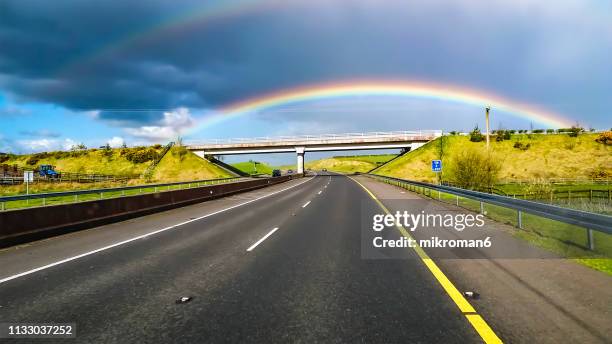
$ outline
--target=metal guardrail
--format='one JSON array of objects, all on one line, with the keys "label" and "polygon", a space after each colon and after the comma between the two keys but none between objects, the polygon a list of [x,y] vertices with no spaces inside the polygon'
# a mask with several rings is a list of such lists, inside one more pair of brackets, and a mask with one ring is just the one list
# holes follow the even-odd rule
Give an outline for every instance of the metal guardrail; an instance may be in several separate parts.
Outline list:
[{"label": "metal guardrail", "polygon": [[170,190],[172,186],[181,186],[186,185],[190,188],[195,185],[197,187],[202,185],[211,185],[229,182],[241,179],[240,177],[228,177],[230,178],[225,178],[198,180],[183,182],[178,182],[155,184],[149,184],[129,186],[113,188],[95,189],[69,191],[46,193],[41,193],[25,195],[6,196],[0,197],[0,211],[6,210],[5,204],[8,202],[39,199],[43,199],[42,206],[47,205],[45,201],[47,199],[62,197],[74,196],[74,202],[78,202],[78,196],[83,195],[99,194],[101,200],[105,193],[114,193],[121,192],[122,196],[125,195],[125,191],[136,190],[142,191],[148,189],[153,189],[152,193],[162,191],[164,187]]},{"label": "metal guardrail", "polygon": [[517,211],[517,217],[518,227],[522,229],[522,212],[586,228],[589,249],[594,250],[593,230],[608,234],[612,234],[612,216],[603,215],[541,203],[498,195],[463,189],[454,187],[407,180],[391,177],[372,174],[367,175],[371,177],[382,180],[388,183],[403,186],[409,185],[429,189],[479,201],[481,206],[481,213],[483,209],[483,203],[487,203],[503,207],[512,209]]},{"label": "metal guardrail", "polygon": [[401,137],[437,137],[442,135],[442,132],[438,130],[424,130],[420,131],[403,131],[381,132],[348,133],[338,134],[307,135],[291,136],[264,137],[246,138],[212,139],[201,141],[188,143],[187,146],[194,146],[210,144],[234,144],[257,143],[267,143],[283,141],[284,142],[304,142],[324,140],[329,141],[338,140],[370,138]]}]

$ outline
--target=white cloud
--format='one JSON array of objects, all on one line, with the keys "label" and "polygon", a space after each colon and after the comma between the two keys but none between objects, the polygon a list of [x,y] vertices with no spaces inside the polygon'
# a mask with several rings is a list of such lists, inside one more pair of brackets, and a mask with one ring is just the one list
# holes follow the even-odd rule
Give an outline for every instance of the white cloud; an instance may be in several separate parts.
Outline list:
[{"label": "white cloud", "polygon": [[137,128],[127,128],[126,131],[133,136],[151,141],[164,140],[170,140],[175,138],[181,134],[186,129],[195,125],[195,121],[187,108],[179,108],[170,112],[165,112],[163,118],[159,123],[159,125],[151,126],[144,126]]},{"label": "white cloud", "polygon": [[80,143],[70,138],[66,138],[62,140],[57,139],[53,139],[43,138],[44,139],[24,140],[17,140],[13,146],[17,148],[14,151],[24,153],[30,153],[46,151],[69,150],[76,144]]},{"label": "white cloud", "polygon": [[124,143],[125,142],[123,138],[116,136],[107,141],[111,148],[117,148],[121,147]]}]

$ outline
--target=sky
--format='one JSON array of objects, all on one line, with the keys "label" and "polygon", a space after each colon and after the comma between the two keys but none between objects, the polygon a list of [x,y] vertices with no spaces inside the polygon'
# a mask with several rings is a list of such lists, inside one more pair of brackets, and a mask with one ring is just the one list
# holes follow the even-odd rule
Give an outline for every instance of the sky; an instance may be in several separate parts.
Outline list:
[{"label": "sky", "polygon": [[[414,1],[334,0],[208,0],[111,0],[94,2],[85,0],[1,0],[0,11],[0,152],[25,153],[69,148],[79,142],[93,148],[108,143],[114,146],[165,143],[181,136],[185,142],[223,138],[398,130],[432,129],[469,131],[477,124],[484,127],[483,104],[420,96],[367,94],[297,100],[235,114],[226,113],[232,104],[264,98],[268,95],[323,85],[369,83],[425,83],[441,88],[447,87],[504,99],[588,128],[609,129],[612,125],[612,2],[601,0]],[[553,126],[539,119],[492,107],[492,128],[547,128]],[[289,157],[271,157],[276,162]]]}]

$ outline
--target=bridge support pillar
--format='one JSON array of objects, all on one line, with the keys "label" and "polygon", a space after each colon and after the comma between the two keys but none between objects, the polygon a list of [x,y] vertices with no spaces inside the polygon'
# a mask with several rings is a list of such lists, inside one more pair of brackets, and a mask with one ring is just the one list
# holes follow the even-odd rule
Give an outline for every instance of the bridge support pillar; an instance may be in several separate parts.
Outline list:
[{"label": "bridge support pillar", "polygon": [[297,173],[300,174],[304,173],[304,161],[305,147],[296,147],[297,159]]}]

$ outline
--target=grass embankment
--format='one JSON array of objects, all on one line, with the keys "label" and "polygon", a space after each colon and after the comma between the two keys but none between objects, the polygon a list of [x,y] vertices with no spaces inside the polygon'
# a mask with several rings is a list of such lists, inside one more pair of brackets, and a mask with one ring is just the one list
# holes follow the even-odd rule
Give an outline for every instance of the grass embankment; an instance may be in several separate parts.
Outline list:
[{"label": "grass embankment", "polygon": [[397,155],[389,154],[383,155],[374,155],[352,156],[339,156],[306,162],[304,167],[316,170],[326,169],[330,171],[341,173],[365,173],[386,162],[394,158]]},{"label": "grass embankment", "polygon": [[257,162],[255,167],[255,162],[251,161],[246,162],[242,162],[230,164],[232,166],[246,173],[251,174],[265,174],[272,175],[272,170],[276,168],[263,162]]},{"label": "grass embankment", "polygon": [[[69,152],[55,152],[34,154],[18,155],[10,155],[8,160],[4,161],[3,164],[12,165],[16,165],[21,168],[28,169],[33,169],[41,165],[54,165],[57,171],[64,172],[90,174],[127,175],[141,175],[152,161],[136,162],[128,160],[128,154],[122,153],[123,149],[111,149],[108,151],[101,149],[90,149],[85,151]],[[161,146],[158,148],[148,147],[158,154],[164,149]],[[134,148],[127,148],[131,150]]]},{"label": "grass embankment", "polygon": [[[500,179],[517,179],[537,182],[543,180],[553,178],[589,178],[597,171],[612,172],[612,147],[595,142],[596,134],[583,134],[576,138],[563,135],[513,135],[512,140],[500,142],[491,141],[491,154],[502,162]],[[523,230],[515,230],[513,236],[527,241],[531,244],[551,251],[574,260],[589,267],[612,274],[612,236],[594,230],[595,251],[586,249],[587,243],[586,229],[528,214],[523,214]],[[378,169],[374,173],[408,179],[430,182],[435,181],[435,173],[431,172],[431,160],[440,158],[440,143],[438,139]],[[446,136],[443,143],[443,153],[444,178],[452,180],[452,171],[453,157],[465,150],[485,147],[483,142],[475,143],[469,141],[469,137],[461,136]],[[495,220],[517,226],[516,211],[492,205],[486,205],[487,216]],[[551,184],[550,189],[560,193],[587,189],[600,190],[609,190],[610,185],[584,184],[561,185]],[[532,186],[528,184],[501,184],[495,186],[509,193],[520,194]],[[475,211],[479,211],[479,203],[472,200],[460,198],[459,205]],[[441,200],[451,203],[456,203],[456,196],[441,194]],[[527,150],[513,148],[516,141],[530,145]],[[433,192],[433,198],[438,198],[437,192]]]},{"label": "grass embankment", "polygon": [[[165,155],[155,169],[150,180],[144,180],[139,177],[152,162],[152,160],[144,162],[133,162],[128,160],[125,154],[121,154],[121,149],[112,149],[109,153],[102,150],[90,150],[62,158],[58,158],[52,155],[39,159],[34,166],[27,164],[32,155],[11,156],[4,164],[11,165],[15,164],[21,168],[33,168],[40,165],[47,164],[55,166],[57,171],[62,172],[95,173],[99,174],[128,175],[137,177],[123,182],[104,182],[86,183],[64,182],[36,182],[30,184],[30,193],[39,193],[119,187],[129,185],[139,185],[149,183],[161,183],[231,177],[225,171],[213,164],[179,147],[174,147]],[[0,187],[0,195],[5,196],[21,194],[25,194],[25,185],[5,185]],[[161,149],[150,148],[160,153]]]},{"label": "grass embankment", "polygon": [[196,180],[213,179],[231,177],[226,171],[215,165],[180,147],[173,147],[161,160],[154,170],[152,177],[152,182],[170,182]]},{"label": "grass embankment", "polygon": [[[502,166],[499,176],[500,181],[515,179],[526,180],[561,178],[590,178],[595,171],[607,171],[612,175],[612,147],[594,141],[598,134],[583,134],[573,138],[565,134],[544,135],[540,134],[514,134],[511,139],[500,142],[491,141],[490,151],[494,158],[499,160]],[[375,173],[413,180],[431,182],[436,180],[436,174],[431,171],[431,160],[440,159],[440,139],[437,139],[416,150],[405,155],[375,171]],[[468,136],[444,136],[442,145],[443,179],[452,179],[452,170],[453,158],[463,151],[474,149],[484,149],[485,142],[471,142]],[[514,147],[516,142],[531,146],[525,150]]]}]

